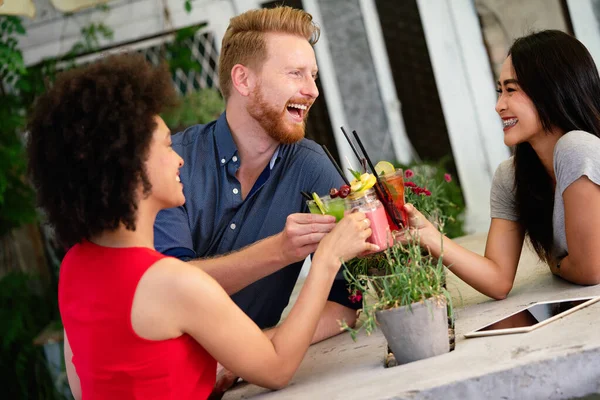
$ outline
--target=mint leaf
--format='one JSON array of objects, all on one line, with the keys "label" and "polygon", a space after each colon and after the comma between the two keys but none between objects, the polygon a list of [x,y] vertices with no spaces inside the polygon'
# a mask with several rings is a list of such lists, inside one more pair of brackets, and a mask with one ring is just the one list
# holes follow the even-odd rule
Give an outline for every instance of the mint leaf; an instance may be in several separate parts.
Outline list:
[{"label": "mint leaf", "polygon": [[348,168],[348,169],[356,180],[360,180],[361,174],[361,173],[350,168]]}]

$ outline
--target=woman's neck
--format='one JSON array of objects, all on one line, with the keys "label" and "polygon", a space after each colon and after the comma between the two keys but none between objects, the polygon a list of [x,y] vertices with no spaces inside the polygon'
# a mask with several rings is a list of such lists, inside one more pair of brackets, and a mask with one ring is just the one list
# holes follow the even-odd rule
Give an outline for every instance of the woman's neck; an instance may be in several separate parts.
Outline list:
[{"label": "woman's neck", "polygon": [[549,133],[543,133],[537,137],[529,141],[530,144],[536,153],[545,169],[554,182],[556,182],[555,173],[553,163],[554,149],[557,142],[562,136],[562,134],[554,131]]},{"label": "woman's neck", "polygon": [[107,230],[91,238],[90,241],[101,246],[121,248],[130,247],[145,247],[154,249],[154,223],[158,212],[149,210],[140,204],[136,213],[135,230],[128,230],[123,223],[120,223],[118,229],[111,231]]}]

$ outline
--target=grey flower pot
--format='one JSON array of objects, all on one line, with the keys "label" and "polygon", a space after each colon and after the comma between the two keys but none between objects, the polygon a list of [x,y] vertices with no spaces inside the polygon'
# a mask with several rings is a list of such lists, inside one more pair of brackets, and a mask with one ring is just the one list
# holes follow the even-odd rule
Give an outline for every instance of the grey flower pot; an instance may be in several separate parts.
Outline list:
[{"label": "grey flower pot", "polygon": [[415,303],[411,305],[411,309],[407,306],[387,310],[377,311],[376,317],[382,331],[399,365],[431,357],[449,352],[449,344],[447,310],[446,303],[435,299],[429,299],[422,303]]}]

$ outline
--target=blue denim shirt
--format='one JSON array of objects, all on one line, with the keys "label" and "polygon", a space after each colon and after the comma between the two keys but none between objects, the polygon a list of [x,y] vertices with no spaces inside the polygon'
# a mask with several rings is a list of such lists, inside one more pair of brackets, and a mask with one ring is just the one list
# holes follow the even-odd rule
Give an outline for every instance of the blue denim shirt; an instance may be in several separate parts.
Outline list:
[{"label": "blue denim shirt", "polygon": [[[283,231],[288,214],[308,211],[300,191],[315,192],[323,196],[332,187],[339,187],[343,181],[319,145],[306,139],[291,145],[280,145],[274,157],[245,199],[241,199],[241,186],[235,175],[240,166],[239,155],[224,113],[217,120],[205,125],[195,125],[173,136],[173,146],[186,162],[179,172],[187,202],[182,206],[164,210],[158,214],[155,225],[155,246],[158,251],[185,260],[221,255],[241,248]],[[287,305],[303,263],[298,261],[252,284],[231,296],[235,303],[263,329],[277,324],[284,309]],[[339,273],[328,299],[353,308],[359,306],[349,303],[347,288]]]}]

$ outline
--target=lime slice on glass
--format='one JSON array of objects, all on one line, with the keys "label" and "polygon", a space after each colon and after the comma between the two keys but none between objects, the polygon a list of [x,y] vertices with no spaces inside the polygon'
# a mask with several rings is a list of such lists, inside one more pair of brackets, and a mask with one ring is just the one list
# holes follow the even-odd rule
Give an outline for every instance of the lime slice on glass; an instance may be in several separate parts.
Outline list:
[{"label": "lime slice on glass", "polygon": [[320,198],[317,194],[318,193],[313,192],[312,195],[314,201],[316,206],[317,206],[320,211],[322,215],[325,215],[325,207],[321,199]]},{"label": "lime slice on glass", "polygon": [[390,162],[386,161],[380,161],[375,165],[375,170],[379,177],[380,176],[385,175],[395,172],[395,168]]}]

